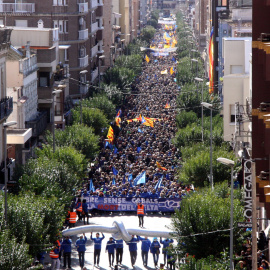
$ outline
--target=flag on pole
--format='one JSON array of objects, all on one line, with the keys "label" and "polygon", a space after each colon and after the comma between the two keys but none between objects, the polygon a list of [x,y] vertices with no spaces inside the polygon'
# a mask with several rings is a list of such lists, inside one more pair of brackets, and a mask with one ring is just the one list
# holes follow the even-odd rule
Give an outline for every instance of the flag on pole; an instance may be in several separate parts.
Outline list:
[{"label": "flag on pole", "polygon": [[135,178],[133,182],[134,186],[141,184],[145,184],[146,178],[146,173],[145,171],[143,172]]},{"label": "flag on pole", "polygon": [[153,129],[154,125],[154,121],[148,118],[144,118],[145,120],[145,122],[141,122],[144,124],[143,125],[152,127]]},{"label": "flag on pole", "polygon": [[116,175],[118,174],[118,169],[117,171],[115,167],[112,167],[113,174]]},{"label": "flag on pole", "polygon": [[146,54],[145,59],[145,60],[148,64],[150,60],[148,56]]},{"label": "flag on pole", "polygon": [[168,170],[166,168],[161,166],[159,162],[156,162],[156,164],[158,168],[163,170],[166,171]]},{"label": "flag on pole", "polygon": [[119,127],[121,127],[121,118],[120,117],[116,117],[115,120],[116,125]]},{"label": "flag on pole", "polygon": [[174,71],[174,67],[171,67],[170,70],[170,74],[173,75]]},{"label": "flag on pole", "polygon": [[111,126],[110,127],[108,131],[107,137],[109,142],[112,143],[114,139],[114,132]]},{"label": "flag on pole", "polygon": [[122,112],[120,108],[119,111],[117,113],[116,117],[121,117]]},{"label": "flag on pole", "polygon": [[169,102],[167,102],[164,108],[167,109],[171,108],[170,107],[170,106]]},{"label": "flag on pole", "polygon": [[113,177],[112,184],[112,185],[116,185],[115,177],[114,179]]},{"label": "flag on pole", "polygon": [[155,187],[155,191],[156,190],[161,187],[162,182],[163,178],[163,174],[160,179],[158,181]]},{"label": "flag on pole", "polygon": [[95,192],[95,187],[94,187],[92,179],[91,178],[89,186],[89,190]]},{"label": "flag on pole", "polygon": [[115,146],[114,150],[114,154],[117,154],[118,152],[118,150]]},{"label": "flag on pole", "polygon": [[213,38],[214,33],[214,29],[212,28],[210,36],[209,47],[209,94],[212,94],[214,90],[214,73],[213,75],[214,69],[214,64],[213,60],[214,54],[214,45],[213,41],[214,37]]},{"label": "flag on pole", "polygon": [[168,74],[168,72],[166,68],[165,70],[161,71],[162,76],[163,75]]}]

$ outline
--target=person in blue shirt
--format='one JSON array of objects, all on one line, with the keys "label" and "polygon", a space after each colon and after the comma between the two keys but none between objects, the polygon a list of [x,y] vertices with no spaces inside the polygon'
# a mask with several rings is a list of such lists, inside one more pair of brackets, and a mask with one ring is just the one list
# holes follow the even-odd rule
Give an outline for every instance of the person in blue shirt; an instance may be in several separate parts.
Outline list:
[{"label": "person in blue shirt", "polygon": [[79,263],[81,268],[85,267],[84,266],[84,257],[86,249],[86,245],[87,239],[85,235],[86,234],[80,235],[80,238],[77,240],[75,245],[79,254]]},{"label": "person in blue shirt", "polygon": [[174,242],[174,240],[172,239],[167,238],[164,240],[163,241],[161,237],[160,240],[160,244],[162,244],[163,245],[162,252],[164,255],[164,265],[166,265],[167,253],[168,253],[167,251],[170,244]]},{"label": "person in blue shirt", "polygon": [[87,224],[89,224],[89,217],[88,210],[88,206],[86,202],[86,199],[83,199],[82,206],[83,211],[82,212],[83,222],[84,220],[84,225],[86,225],[85,219],[87,219]]},{"label": "person in blue shirt", "polygon": [[102,238],[98,237],[101,235],[98,233],[96,233],[96,238],[93,238],[92,235],[92,231],[91,233],[91,237],[90,237],[93,242],[94,240],[94,264],[95,266],[97,262],[97,266],[99,266],[100,255],[101,249],[101,245],[102,241],[105,237],[103,233],[102,234]]},{"label": "person in blue shirt", "polygon": [[106,247],[106,251],[108,251],[109,263],[109,267],[113,266],[114,262],[114,257],[116,245],[114,240],[113,237],[110,237],[108,242],[107,243]]},{"label": "person in blue shirt", "polygon": [[148,193],[146,188],[145,187],[144,192],[143,192],[139,195],[143,198],[149,198],[149,193]]},{"label": "person in blue shirt", "polygon": [[68,237],[70,236],[66,236],[61,245],[61,249],[63,250],[64,264],[64,266],[62,267],[66,268],[66,261],[68,265],[68,268],[71,268],[71,248],[72,240]]},{"label": "person in blue shirt", "polygon": [[159,195],[157,194],[155,189],[152,189],[152,191],[150,195],[149,196],[150,199],[155,199],[159,198]]},{"label": "person in blue shirt", "polygon": [[150,250],[153,255],[153,259],[155,266],[156,268],[158,263],[159,258],[160,250],[159,250],[161,246],[160,245],[160,244],[157,239],[157,237],[155,237],[154,236],[153,241],[150,247]]},{"label": "person in blue shirt", "polygon": [[137,257],[137,244],[139,241],[138,239],[133,236],[135,235],[132,235],[132,239],[128,242],[125,243],[129,246],[129,249],[130,255],[132,267],[135,265]]},{"label": "person in blue shirt", "polygon": [[121,238],[120,240],[116,240],[116,261],[117,265],[120,264],[120,265],[122,264],[123,248],[123,241]]},{"label": "person in blue shirt", "polygon": [[142,259],[144,266],[147,266],[148,264],[148,254],[150,249],[151,243],[151,242],[148,238],[148,237],[143,238],[139,236],[137,236],[138,240],[140,240],[142,242],[141,249],[141,253]]}]

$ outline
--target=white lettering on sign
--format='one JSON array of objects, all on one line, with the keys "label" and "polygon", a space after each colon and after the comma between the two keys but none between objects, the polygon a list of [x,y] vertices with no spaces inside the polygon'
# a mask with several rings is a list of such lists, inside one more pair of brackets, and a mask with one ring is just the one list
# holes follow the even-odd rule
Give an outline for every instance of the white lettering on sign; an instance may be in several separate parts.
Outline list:
[{"label": "white lettering on sign", "polygon": [[246,219],[251,219],[252,217],[252,174],[251,167],[252,161],[250,160],[246,160],[244,163],[244,215]]}]

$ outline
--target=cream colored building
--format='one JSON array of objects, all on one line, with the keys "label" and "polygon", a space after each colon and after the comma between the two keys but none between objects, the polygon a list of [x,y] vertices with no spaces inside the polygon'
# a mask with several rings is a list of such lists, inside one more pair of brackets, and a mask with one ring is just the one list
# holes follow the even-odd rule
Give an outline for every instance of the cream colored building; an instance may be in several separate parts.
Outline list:
[{"label": "cream colored building", "polygon": [[224,74],[223,83],[223,104],[224,126],[224,140],[232,142],[232,145],[236,152],[240,149],[243,143],[251,143],[251,123],[249,118],[251,101],[250,67],[251,59],[251,38],[247,37],[243,38],[224,38],[223,41]]}]

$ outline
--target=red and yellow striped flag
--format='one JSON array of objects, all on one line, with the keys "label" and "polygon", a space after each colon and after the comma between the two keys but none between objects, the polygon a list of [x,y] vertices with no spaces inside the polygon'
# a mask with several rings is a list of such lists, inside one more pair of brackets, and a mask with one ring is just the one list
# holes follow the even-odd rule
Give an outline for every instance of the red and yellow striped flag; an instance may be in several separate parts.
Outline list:
[{"label": "red and yellow striped flag", "polygon": [[114,132],[111,126],[110,127],[108,131],[107,137],[110,143],[112,143],[114,139]]},{"label": "red and yellow striped flag", "polygon": [[159,162],[156,162],[156,164],[158,168],[163,170],[166,171],[168,170],[166,168],[161,166]]},{"label": "red and yellow striped flag", "polygon": [[214,63],[213,61],[214,53],[213,32],[213,27],[210,35],[209,48],[209,94],[212,94],[214,90],[214,73],[213,75],[214,69]]}]

